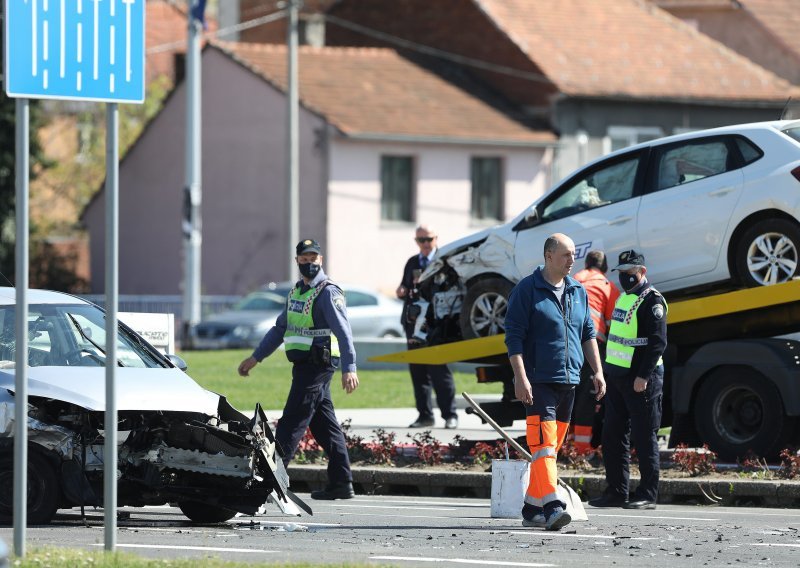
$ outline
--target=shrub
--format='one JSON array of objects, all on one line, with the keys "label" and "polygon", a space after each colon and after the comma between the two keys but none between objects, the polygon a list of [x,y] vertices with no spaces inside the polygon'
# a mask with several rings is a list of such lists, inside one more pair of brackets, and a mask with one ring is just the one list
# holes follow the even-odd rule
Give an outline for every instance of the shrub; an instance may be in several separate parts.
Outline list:
[{"label": "shrub", "polygon": [[369,463],[384,464],[391,464],[396,454],[396,447],[395,443],[396,433],[392,432],[388,432],[382,428],[373,430],[376,437],[376,441],[365,444],[370,453]]},{"label": "shrub", "polygon": [[437,465],[442,463],[444,445],[432,435],[430,430],[412,435],[408,434],[416,447],[418,459],[426,465]]},{"label": "shrub", "polygon": [[310,429],[307,429],[299,443],[294,458],[295,463],[300,464],[311,464],[316,463],[323,458],[323,451],[312,435]]},{"label": "shrub", "polygon": [[800,450],[785,449],[780,453],[781,463],[780,467],[777,472],[777,476],[784,479],[793,479],[800,476]]},{"label": "shrub", "polygon": [[676,448],[673,457],[673,461],[677,466],[679,470],[688,473],[693,477],[711,474],[716,470],[715,462],[717,458],[717,454],[709,449],[707,443],[700,449],[689,449],[686,444],[679,444]]}]

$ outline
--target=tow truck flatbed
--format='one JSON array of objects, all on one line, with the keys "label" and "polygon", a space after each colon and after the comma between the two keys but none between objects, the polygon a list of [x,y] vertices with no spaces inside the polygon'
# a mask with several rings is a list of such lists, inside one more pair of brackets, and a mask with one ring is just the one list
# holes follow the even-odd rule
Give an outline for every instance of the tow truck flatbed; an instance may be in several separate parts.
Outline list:
[{"label": "tow truck flatbed", "polygon": [[[707,342],[746,337],[771,337],[800,331],[800,279],[791,282],[770,286],[751,288],[669,303],[668,326],[668,341],[672,346],[701,344]],[[491,364],[500,362],[497,358],[506,354],[504,334],[491,336],[426,347],[371,357],[370,361],[406,364],[445,364],[464,362]]]}]

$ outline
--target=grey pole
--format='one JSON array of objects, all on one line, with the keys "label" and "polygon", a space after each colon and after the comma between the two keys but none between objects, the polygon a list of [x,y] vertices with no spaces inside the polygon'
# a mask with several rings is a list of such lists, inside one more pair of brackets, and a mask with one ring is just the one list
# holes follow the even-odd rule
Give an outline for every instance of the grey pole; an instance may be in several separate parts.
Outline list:
[{"label": "grey pole", "polygon": [[105,239],[106,349],[105,377],[106,381],[106,407],[104,421],[104,508],[105,550],[114,551],[116,546],[117,518],[117,412],[116,389],[118,304],[118,204],[119,184],[118,167],[119,161],[118,138],[119,115],[117,103],[107,103],[106,108],[107,131],[106,136],[106,177],[105,190],[106,206]]},{"label": "grey pole", "polygon": [[[289,247],[294,247],[299,240],[299,171],[298,112],[298,0],[288,0],[289,16],[287,29],[288,57],[287,68],[288,72],[287,113],[288,158],[287,163],[287,211]],[[297,270],[293,255],[289,254],[287,281],[293,281]]]},{"label": "grey pole", "polygon": [[15,162],[16,186],[16,270],[15,274],[16,302],[15,402],[14,425],[14,507],[13,515],[15,554],[21,558],[25,556],[25,541],[27,514],[27,471],[28,455],[27,448],[28,438],[27,434],[28,380],[27,366],[28,342],[28,318],[29,220],[29,99],[18,98],[15,105],[16,137]]},{"label": "grey pole", "polygon": [[183,320],[182,339],[188,341],[190,327],[200,321],[201,253],[202,236],[201,215],[202,192],[201,187],[201,60],[200,44],[202,25],[194,16],[194,8],[198,0],[192,0],[188,16],[188,41],[186,59],[186,145],[185,168],[186,186],[184,192],[184,261]]}]

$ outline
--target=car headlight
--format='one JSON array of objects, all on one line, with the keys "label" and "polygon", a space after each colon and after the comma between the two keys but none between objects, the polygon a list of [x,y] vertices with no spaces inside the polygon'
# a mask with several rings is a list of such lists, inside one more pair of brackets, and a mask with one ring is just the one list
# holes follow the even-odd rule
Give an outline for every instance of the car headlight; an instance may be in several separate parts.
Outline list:
[{"label": "car headlight", "polygon": [[244,339],[248,338],[252,335],[254,330],[252,326],[244,325],[239,325],[234,328],[231,333],[235,337]]}]

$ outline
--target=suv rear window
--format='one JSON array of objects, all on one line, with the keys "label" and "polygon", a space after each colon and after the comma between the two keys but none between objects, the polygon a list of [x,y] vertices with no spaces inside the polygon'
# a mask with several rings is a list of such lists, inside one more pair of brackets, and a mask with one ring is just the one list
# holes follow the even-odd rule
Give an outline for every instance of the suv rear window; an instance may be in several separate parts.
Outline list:
[{"label": "suv rear window", "polygon": [[783,130],[782,132],[796,141],[800,142],[800,127],[793,127]]}]

